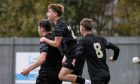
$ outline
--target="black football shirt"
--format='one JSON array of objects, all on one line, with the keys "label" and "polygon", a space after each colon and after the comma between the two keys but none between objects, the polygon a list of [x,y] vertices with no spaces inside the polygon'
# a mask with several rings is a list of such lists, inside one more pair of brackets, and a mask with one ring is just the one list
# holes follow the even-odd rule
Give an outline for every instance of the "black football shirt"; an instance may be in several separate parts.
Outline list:
[{"label": "black football shirt", "polygon": [[[47,43],[43,42],[41,42],[40,45],[40,53],[45,52],[47,53],[46,60],[41,66],[41,70],[45,70],[47,68],[53,68],[60,67],[61,69],[62,61],[63,55],[62,57],[61,53],[58,48],[53,47],[48,45]],[[54,34],[50,33],[46,35],[45,36],[45,37],[51,40],[54,40]]]},{"label": "black football shirt", "polygon": [[62,36],[62,42],[61,46],[64,54],[69,58],[74,58],[72,57],[76,55],[73,53],[75,53],[77,41],[75,35],[74,37],[74,32],[72,30],[70,26],[68,26],[66,22],[60,18],[59,20],[58,18],[57,24],[55,26],[55,36]]},{"label": "black football shirt", "polygon": [[88,66],[89,77],[90,75],[91,80],[100,80],[104,78],[105,77],[109,77],[110,75],[108,65],[106,63],[106,49],[113,49],[114,51],[114,58],[112,59],[116,60],[118,56],[119,52],[118,49],[120,49],[111,43],[107,41],[105,40],[107,39],[97,36],[92,35],[94,34],[89,34],[79,40],[77,46],[76,52],[76,56],[79,58],[82,54],[85,58]]}]

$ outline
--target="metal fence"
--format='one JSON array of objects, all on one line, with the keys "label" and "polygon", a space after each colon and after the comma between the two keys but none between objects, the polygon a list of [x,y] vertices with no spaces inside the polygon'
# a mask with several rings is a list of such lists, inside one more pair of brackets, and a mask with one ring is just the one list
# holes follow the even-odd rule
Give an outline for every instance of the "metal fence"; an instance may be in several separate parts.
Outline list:
[{"label": "metal fence", "polygon": [[[111,62],[107,61],[107,62],[109,66],[111,75],[111,79],[109,84],[140,84],[140,64],[132,64],[132,57],[136,56],[140,57],[140,37],[108,37],[107,39],[113,43],[119,46],[120,50],[120,54],[118,60],[115,62]],[[15,53],[18,52],[38,52],[39,50],[39,46],[38,48],[39,42],[39,38],[0,38],[0,84],[15,84]],[[83,73],[83,77],[88,78],[88,74],[86,65],[85,65]],[[112,51],[107,50],[108,57],[109,56],[113,54]]]}]

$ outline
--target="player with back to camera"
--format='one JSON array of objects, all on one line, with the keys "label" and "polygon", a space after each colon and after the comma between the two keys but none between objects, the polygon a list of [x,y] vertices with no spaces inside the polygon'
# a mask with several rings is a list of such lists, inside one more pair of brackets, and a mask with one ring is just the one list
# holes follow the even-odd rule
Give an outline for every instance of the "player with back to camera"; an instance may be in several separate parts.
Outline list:
[{"label": "player with back to camera", "polygon": [[108,65],[106,63],[106,49],[112,49],[114,52],[114,56],[112,57],[111,55],[110,59],[113,63],[116,59],[117,60],[119,53],[119,48],[110,42],[108,42],[105,38],[98,36],[94,36],[96,35],[92,34],[92,29],[93,23],[91,19],[85,18],[80,22],[80,32],[83,37],[78,41],[77,49],[76,50],[76,55],[78,59],[79,57],[83,55],[85,58],[87,63],[89,75],[90,76],[91,84],[108,84],[108,83],[110,79],[110,74]]}]

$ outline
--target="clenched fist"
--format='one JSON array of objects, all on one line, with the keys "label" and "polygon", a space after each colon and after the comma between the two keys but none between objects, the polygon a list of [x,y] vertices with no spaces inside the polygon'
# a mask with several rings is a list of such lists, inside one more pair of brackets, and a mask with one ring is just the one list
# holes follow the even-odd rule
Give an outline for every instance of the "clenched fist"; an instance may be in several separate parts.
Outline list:
[{"label": "clenched fist", "polygon": [[21,73],[22,75],[27,76],[30,72],[31,71],[27,68],[28,69],[24,69]]}]

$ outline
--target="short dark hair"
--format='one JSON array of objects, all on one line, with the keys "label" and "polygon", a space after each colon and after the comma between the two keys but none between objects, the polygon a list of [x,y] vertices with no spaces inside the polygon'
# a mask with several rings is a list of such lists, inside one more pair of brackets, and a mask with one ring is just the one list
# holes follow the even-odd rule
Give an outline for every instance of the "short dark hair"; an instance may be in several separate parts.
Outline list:
[{"label": "short dark hair", "polygon": [[87,31],[91,31],[93,26],[93,22],[92,19],[85,18],[80,22],[80,26],[81,24]]},{"label": "short dark hair", "polygon": [[54,11],[59,15],[57,16],[61,16],[64,11],[64,6],[60,4],[56,4],[58,3],[54,4],[50,4],[48,7],[48,9],[52,9]]},{"label": "short dark hair", "polygon": [[46,30],[44,31],[51,31],[51,23],[46,19],[42,19],[42,20],[38,22],[38,26],[42,27]]}]

